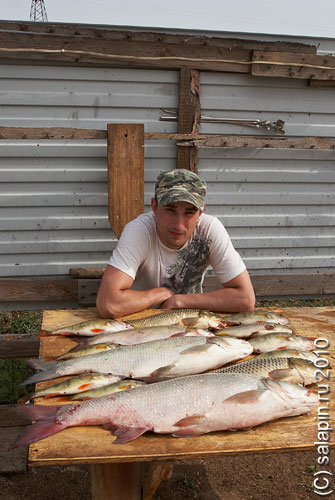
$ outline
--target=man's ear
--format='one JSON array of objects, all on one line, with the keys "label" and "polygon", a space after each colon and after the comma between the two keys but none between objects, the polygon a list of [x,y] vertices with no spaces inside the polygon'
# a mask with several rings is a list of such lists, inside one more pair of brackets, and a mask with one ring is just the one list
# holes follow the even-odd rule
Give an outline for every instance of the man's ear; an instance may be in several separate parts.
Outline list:
[{"label": "man's ear", "polygon": [[151,201],[151,206],[152,210],[156,216],[157,214],[157,202],[155,198],[152,198]]}]

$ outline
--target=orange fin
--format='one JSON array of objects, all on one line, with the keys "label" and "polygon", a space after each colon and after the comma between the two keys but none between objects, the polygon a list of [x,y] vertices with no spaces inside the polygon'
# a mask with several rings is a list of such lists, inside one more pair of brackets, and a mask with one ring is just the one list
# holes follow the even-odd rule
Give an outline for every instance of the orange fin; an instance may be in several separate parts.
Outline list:
[{"label": "orange fin", "polygon": [[95,333],[99,333],[104,331],[104,329],[98,328],[93,328],[95,329],[91,329],[91,332]]},{"label": "orange fin", "polygon": [[78,388],[79,391],[83,391],[88,388],[90,387],[90,383],[85,383],[87,384],[83,384],[80,386]]}]

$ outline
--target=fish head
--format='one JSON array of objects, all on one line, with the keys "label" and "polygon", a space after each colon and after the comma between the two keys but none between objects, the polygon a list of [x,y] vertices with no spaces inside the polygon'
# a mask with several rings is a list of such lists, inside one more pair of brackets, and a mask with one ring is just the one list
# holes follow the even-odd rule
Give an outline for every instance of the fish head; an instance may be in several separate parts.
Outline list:
[{"label": "fish head", "polygon": [[289,361],[289,365],[293,368],[300,377],[301,382],[303,385],[307,385],[321,381],[323,377],[319,376],[315,376],[316,367],[312,362],[306,359],[296,358],[291,358]]},{"label": "fish head", "polygon": [[253,352],[253,348],[249,342],[245,340],[233,337],[212,337],[207,339],[207,342],[215,344],[227,350],[236,351],[240,352],[241,357],[247,356]]},{"label": "fish head", "polygon": [[264,378],[259,381],[259,385],[264,389],[268,389],[276,396],[292,409],[292,415],[296,415],[301,414],[302,411],[307,412],[312,410],[319,405],[318,395],[312,391],[298,384],[284,381],[277,381],[266,378]]}]

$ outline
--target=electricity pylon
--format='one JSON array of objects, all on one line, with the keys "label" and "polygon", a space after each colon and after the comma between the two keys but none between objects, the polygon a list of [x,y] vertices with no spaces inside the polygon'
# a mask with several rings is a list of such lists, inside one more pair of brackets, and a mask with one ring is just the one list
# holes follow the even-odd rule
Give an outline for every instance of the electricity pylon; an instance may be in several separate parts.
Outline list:
[{"label": "electricity pylon", "polygon": [[30,14],[30,21],[35,21],[40,22],[38,21],[46,22],[48,21],[47,16],[46,9],[44,4],[44,0],[32,0]]}]

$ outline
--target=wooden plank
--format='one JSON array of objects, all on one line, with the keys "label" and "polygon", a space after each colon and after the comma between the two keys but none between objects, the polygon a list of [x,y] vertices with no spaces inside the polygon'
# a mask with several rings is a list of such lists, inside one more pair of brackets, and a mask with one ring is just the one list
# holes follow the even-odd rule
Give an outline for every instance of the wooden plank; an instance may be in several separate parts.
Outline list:
[{"label": "wooden plank", "polygon": [[[180,69],[179,97],[178,120],[178,132],[182,134],[189,133],[199,134],[201,113],[200,106],[200,73],[198,70],[186,68],[188,69]],[[177,168],[184,168],[196,172],[198,167],[198,150],[194,147],[182,148],[178,147],[177,156]]]},{"label": "wooden plank", "polygon": [[21,426],[13,426],[11,427],[0,427],[0,440],[1,444],[0,449],[0,473],[12,473],[25,472],[27,467],[28,446],[23,446],[19,448],[13,449],[9,449],[14,443],[20,435],[25,428]]},{"label": "wooden plank", "polygon": [[109,222],[118,239],[126,223],[137,217],[140,214],[144,212],[144,124],[108,124],[107,129],[108,137],[107,141],[108,183],[108,188]]},{"label": "wooden plank", "polygon": [[0,126],[0,139],[73,139],[81,140],[86,139],[92,140],[93,139],[107,139],[107,134],[106,130],[85,129],[81,129],[69,127],[14,127]]},{"label": "wooden plank", "polygon": [[[307,450],[314,449],[317,432],[315,417],[317,409],[309,414],[281,419],[258,426],[248,431],[226,432],[217,432],[185,439],[177,439],[170,436],[163,436],[147,433],[134,441],[122,445],[112,446],[114,438],[107,430],[97,426],[87,426],[70,428],[31,445],[29,452],[29,465],[49,465],[79,463],[103,463],[140,462],[156,460],[168,460],[217,456],[225,454],[254,453]],[[317,337],[330,339],[330,356],[335,356],[335,307],[292,307],[284,310],[273,309],[287,316],[295,333],[315,337],[317,331]],[[63,322],[71,323],[92,318],[94,310],[72,311],[44,311],[43,328],[51,329]],[[72,345],[68,338],[55,339],[44,337],[41,356],[53,357],[63,351],[62,345]],[[335,438],[332,434],[328,443],[332,449],[335,445]],[[40,403],[51,404],[50,400],[41,400]],[[334,401],[332,397],[330,411],[333,411]],[[158,312],[151,310],[147,312],[151,314]],[[333,382],[331,382],[331,395],[333,390]],[[143,311],[140,315],[147,314]]]},{"label": "wooden plank", "polygon": [[[104,269],[94,269],[93,274],[90,267],[87,274],[85,268],[80,268],[80,278],[65,278],[54,280],[48,277],[43,278],[0,278],[0,302],[33,302],[46,301],[50,302],[65,301],[73,301],[83,305],[94,305]],[[250,275],[257,297],[304,295],[302,296],[335,294],[335,273],[299,274],[263,274]],[[204,292],[216,289],[219,284],[214,276],[205,276],[203,287]],[[43,293],[44,289],[48,290],[48,299]],[[8,296],[4,291],[8,285]],[[72,293],[66,294],[64,290],[68,290]],[[52,289],[48,289],[51,282]]]},{"label": "wooden plank", "polygon": [[186,147],[193,145],[197,147],[207,148],[220,147],[249,148],[264,148],[268,149],[272,148],[285,149],[306,149],[329,150],[335,149],[335,138],[318,137],[292,138],[269,136],[243,136],[221,135],[215,137],[205,138],[201,138],[194,140],[186,140],[182,142],[177,142],[177,145]]},{"label": "wooden plank", "polygon": [[18,411],[17,410],[17,405],[0,405],[0,427],[21,427],[30,424],[31,420]]},{"label": "wooden plank", "polygon": [[0,335],[0,358],[16,358],[37,357],[39,352],[40,341],[39,334],[28,333],[26,334],[4,334]]},{"label": "wooden plank", "polygon": [[308,86],[314,88],[335,88],[335,80],[322,80],[312,79],[308,81]]},{"label": "wooden plank", "polygon": [[35,277],[31,278],[0,278],[0,301],[5,303],[22,301],[23,302],[45,302],[76,301],[78,297],[77,284],[75,280],[61,277],[60,278],[48,277]]},{"label": "wooden plank", "polygon": [[71,39],[83,39],[87,38],[92,39],[98,39],[103,47],[106,42],[113,42],[117,40],[125,41],[130,40],[135,43],[142,42],[149,42],[160,46],[161,44],[188,45],[206,45],[212,47],[241,48],[251,50],[264,50],[305,53],[316,53],[317,47],[313,45],[294,42],[274,41],[265,41],[249,39],[228,38],[215,36],[209,36],[189,33],[185,34],[172,34],[165,31],[160,31],[156,29],[153,31],[149,29],[142,31],[129,29],[122,29],[91,26],[66,23],[56,24],[49,22],[39,23],[35,24],[22,21],[0,21],[0,29],[10,34],[14,31],[20,34],[21,33],[32,36],[36,33],[44,34],[49,38],[56,38],[63,35]]},{"label": "wooden plank", "polygon": [[77,278],[89,279],[92,278],[97,279],[101,279],[104,272],[105,268],[70,268],[69,271],[70,276]]},{"label": "wooden plank", "polygon": [[313,54],[296,54],[279,52],[257,51],[253,51],[251,74],[254,76],[279,77],[284,77],[304,79],[335,80],[335,57],[321,54],[311,55]]}]

